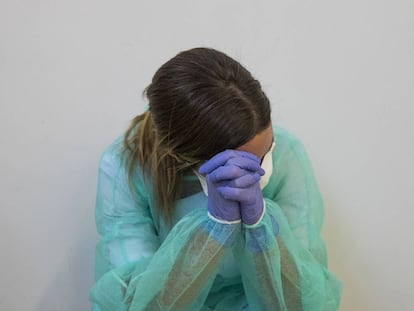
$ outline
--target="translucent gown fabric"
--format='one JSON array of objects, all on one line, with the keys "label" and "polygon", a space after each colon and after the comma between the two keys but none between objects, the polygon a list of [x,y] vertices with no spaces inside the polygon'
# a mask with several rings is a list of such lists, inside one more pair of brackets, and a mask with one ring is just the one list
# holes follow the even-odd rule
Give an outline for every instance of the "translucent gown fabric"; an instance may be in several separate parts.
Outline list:
[{"label": "translucent gown fabric", "polygon": [[218,223],[207,217],[207,199],[196,176],[187,176],[184,181],[184,189],[182,197],[177,203],[172,223],[168,226],[155,211],[150,176],[144,178],[138,168],[134,173],[133,192],[129,189],[122,151],[122,137],[118,138],[104,153],[100,162],[95,216],[98,233],[101,237],[96,249],[96,260],[95,283],[90,293],[94,311],[185,310],[193,311],[228,310],[305,310],[326,311],[337,310],[340,301],[341,283],[328,271],[325,246],[320,236],[323,214],[323,203],[306,153],[300,141],[283,129],[275,127],[274,132],[276,146],[273,151],[273,171],[266,187],[262,190],[266,209],[263,219],[254,226]]}]

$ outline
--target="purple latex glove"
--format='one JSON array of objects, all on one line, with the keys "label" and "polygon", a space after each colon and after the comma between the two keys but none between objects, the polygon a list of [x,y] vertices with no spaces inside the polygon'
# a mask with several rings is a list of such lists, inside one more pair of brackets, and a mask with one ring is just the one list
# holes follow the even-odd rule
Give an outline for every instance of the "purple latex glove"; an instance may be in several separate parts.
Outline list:
[{"label": "purple latex glove", "polygon": [[261,161],[258,157],[251,153],[235,150],[226,150],[219,153],[214,156],[206,162],[199,168],[199,172],[201,175],[205,175],[209,174],[216,169],[222,166],[229,165],[233,165],[251,172],[257,172],[261,175],[264,175],[264,170],[260,166]]},{"label": "purple latex glove", "polygon": [[[217,188],[218,193],[220,193],[225,199],[229,200],[238,201],[240,204],[240,208],[241,218],[243,223],[249,225],[253,225],[260,221],[262,217],[264,209],[263,197],[262,192],[260,186],[259,179],[257,181],[251,184],[246,187],[242,187],[238,186],[233,188],[231,184],[222,186]],[[247,173],[249,174],[244,176],[248,176],[252,173]]]},{"label": "purple latex glove", "polygon": [[214,182],[210,175],[206,176],[208,191],[208,210],[209,214],[214,220],[225,223],[237,223],[241,221],[241,216],[240,211],[239,202],[231,200],[226,199],[219,193],[217,189],[222,183],[220,182]]},{"label": "purple latex glove", "polygon": [[[215,218],[227,222],[236,222],[243,218],[243,216],[240,211],[241,204],[246,205],[245,212],[249,215],[245,217],[249,223],[257,218],[253,213],[254,209],[250,207],[251,200],[247,200],[243,197],[242,201],[238,200],[242,197],[236,195],[240,189],[251,189],[254,185],[259,184],[260,176],[264,174],[264,170],[260,166],[260,159],[253,154],[241,151],[227,150],[216,155],[200,167],[199,174],[206,175],[208,191],[208,212]],[[231,196],[237,199],[228,198]]]}]

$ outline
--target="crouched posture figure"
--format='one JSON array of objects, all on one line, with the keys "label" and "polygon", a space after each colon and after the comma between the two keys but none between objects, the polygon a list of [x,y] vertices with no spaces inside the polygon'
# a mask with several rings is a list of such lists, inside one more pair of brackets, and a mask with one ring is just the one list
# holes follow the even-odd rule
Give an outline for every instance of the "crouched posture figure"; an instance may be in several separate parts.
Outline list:
[{"label": "crouched posture figure", "polygon": [[260,85],[244,67],[223,53],[208,48],[197,48],[180,53],[162,66],[155,74],[145,92],[149,102],[148,110],[134,119],[129,129],[104,152],[100,164],[96,208],[96,223],[101,238],[96,251],[96,282],[89,295],[95,310],[106,311],[131,310],[290,310],[338,310],[341,286],[339,281],[328,271],[325,247],[320,237],[323,214],[323,204],[307,155],[300,141],[284,130],[271,124],[269,102]]}]

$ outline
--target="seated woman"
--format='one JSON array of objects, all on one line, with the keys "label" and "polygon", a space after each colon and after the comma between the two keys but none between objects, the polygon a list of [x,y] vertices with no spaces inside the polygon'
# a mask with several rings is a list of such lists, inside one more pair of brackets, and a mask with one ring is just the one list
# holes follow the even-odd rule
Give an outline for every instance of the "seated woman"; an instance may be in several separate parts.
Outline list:
[{"label": "seated woman", "polygon": [[206,48],[196,48],[180,53],[159,68],[145,92],[149,102],[148,110],[135,118],[127,131],[104,152],[100,164],[96,209],[96,224],[101,238],[96,251],[96,282],[89,294],[95,310],[107,311],[128,310],[290,310],[338,310],[341,286],[338,280],[328,271],[325,247],[320,235],[323,215],[323,204],[307,155],[301,142],[282,128],[272,126],[270,104],[258,81],[239,63],[221,52]]}]

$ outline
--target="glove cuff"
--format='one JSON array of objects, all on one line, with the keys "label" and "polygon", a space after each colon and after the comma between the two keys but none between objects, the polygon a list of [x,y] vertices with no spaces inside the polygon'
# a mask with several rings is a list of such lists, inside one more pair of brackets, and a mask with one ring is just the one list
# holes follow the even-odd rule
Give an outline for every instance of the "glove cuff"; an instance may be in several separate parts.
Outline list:
[{"label": "glove cuff", "polygon": [[208,210],[208,217],[214,221],[221,224],[237,224],[241,223],[241,219],[239,219],[231,221],[224,220],[214,217]]}]

